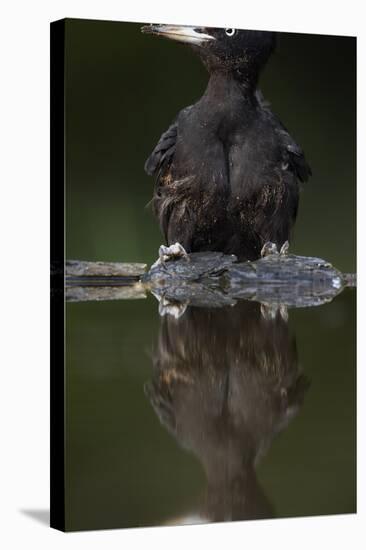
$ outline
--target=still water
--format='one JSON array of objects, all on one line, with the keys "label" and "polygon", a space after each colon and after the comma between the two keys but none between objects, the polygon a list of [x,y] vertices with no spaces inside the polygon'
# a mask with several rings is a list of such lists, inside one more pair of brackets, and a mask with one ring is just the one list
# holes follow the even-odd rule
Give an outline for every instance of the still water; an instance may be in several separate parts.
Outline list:
[{"label": "still water", "polygon": [[269,314],[256,302],[241,301],[233,307],[211,308],[188,308],[178,320],[169,315],[159,317],[157,301],[151,296],[142,300],[70,303],[66,305],[67,349],[66,392],[66,530],[131,527],[329,514],[355,513],[356,506],[356,291],[347,289],[332,302],[318,307],[289,310],[289,317]]}]

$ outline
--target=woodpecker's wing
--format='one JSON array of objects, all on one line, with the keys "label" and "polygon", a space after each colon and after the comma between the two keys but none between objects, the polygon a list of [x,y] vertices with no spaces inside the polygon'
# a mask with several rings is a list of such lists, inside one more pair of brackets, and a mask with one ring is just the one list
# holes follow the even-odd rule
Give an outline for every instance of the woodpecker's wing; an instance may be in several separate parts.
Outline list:
[{"label": "woodpecker's wing", "polygon": [[194,105],[190,105],[181,110],[178,114],[176,118],[170,126],[167,131],[162,134],[155,148],[147,160],[144,167],[147,174],[157,176],[161,173],[162,169],[168,169],[173,159],[176,148],[176,145],[178,137],[178,132],[179,120],[187,115],[193,106]]},{"label": "woodpecker's wing", "polygon": [[271,120],[276,132],[279,136],[283,145],[283,159],[285,163],[288,163],[290,168],[300,182],[306,182],[312,174],[311,169],[306,160],[303,152],[301,148],[293,139],[285,127],[276,115],[270,110],[268,101],[266,102],[261,91],[257,89],[256,94],[258,102],[267,115]]},{"label": "woodpecker's wing", "polygon": [[174,155],[177,137],[177,132],[178,126],[177,121],[174,121],[172,125],[161,136],[156,146],[144,165],[145,171],[148,175],[158,175],[158,174],[162,168],[168,166],[171,162]]},{"label": "woodpecker's wing", "polygon": [[306,182],[312,174],[311,169],[306,160],[303,152],[300,146],[293,140],[288,132],[282,125],[278,120],[277,132],[281,136],[284,147],[284,160],[288,163],[290,167],[297,177],[300,182]]}]

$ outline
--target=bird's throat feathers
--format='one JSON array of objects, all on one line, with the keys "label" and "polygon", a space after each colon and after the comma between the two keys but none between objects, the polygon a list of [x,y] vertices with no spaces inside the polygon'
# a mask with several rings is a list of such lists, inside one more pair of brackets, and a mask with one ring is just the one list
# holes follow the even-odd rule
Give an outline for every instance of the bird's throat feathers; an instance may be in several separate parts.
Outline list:
[{"label": "bird's throat feathers", "polygon": [[242,104],[254,103],[256,99],[255,95],[257,86],[257,79],[245,78],[245,75],[240,75],[236,72],[232,71],[226,73],[220,70],[211,73],[205,92],[203,97],[207,100],[213,100],[217,103],[231,104],[231,106],[239,106]]}]

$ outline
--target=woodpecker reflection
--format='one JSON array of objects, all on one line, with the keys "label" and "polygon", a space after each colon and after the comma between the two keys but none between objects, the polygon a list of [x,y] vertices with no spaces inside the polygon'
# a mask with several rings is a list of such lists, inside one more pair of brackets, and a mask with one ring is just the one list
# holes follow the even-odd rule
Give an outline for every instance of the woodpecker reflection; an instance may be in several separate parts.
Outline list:
[{"label": "woodpecker reflection", "polygon": [[153,360],[153,377],[146,389],[152,405],[161,422],[176,438],[181,445],[195,454],[203,465],[207,478],[207,492],[200,516],[207,521],[222,521],[273,517],[275,513],[257,479],[256,465],[269,448],[275,435],[286,427],[301,405],[309,382],[299,369],[295,338],[291,336],[286,319],[278,312],[273,316],[264,316],[259,303],[242,301],[235,306],[214,309],[188,307],[184,315],[177,319],[169,315],[162,318],[160,332]]}]

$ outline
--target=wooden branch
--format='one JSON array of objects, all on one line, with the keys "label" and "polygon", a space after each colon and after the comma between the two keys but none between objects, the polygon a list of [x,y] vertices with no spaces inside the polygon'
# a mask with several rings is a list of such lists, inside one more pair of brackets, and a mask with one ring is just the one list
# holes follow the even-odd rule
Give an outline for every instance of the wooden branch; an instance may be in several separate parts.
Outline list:
[{"label": "wooden branch", "polygon": [[112,277],[110,276],[119,277],[139,277],[146,272],[147,265],[142,263],[128,263],[106,262],[94,262],[86,261],[68,260],[66,263],[66,273],[67,277]]},{"label": "wooden branch", "polygon": [[330,301],[348,286],[356,286],[355,274],[343,274],[334,268],[330,263],[318,258],[289,255],[271,254],[255,261],[238,263],[236,257],[212,252],[190,254],[188,258],[183,258],[156,265],[146,272],[146,264],[140,264],[67,261],[66,266],[66,297],[68,301],[124,299],[144,298],[149,290],[160,300],[188,304],[197,306],[216,307],[235,303],[239,299],[254,300],[265,304],[284,305],[291,307],[302,307],[319,305]]}]

